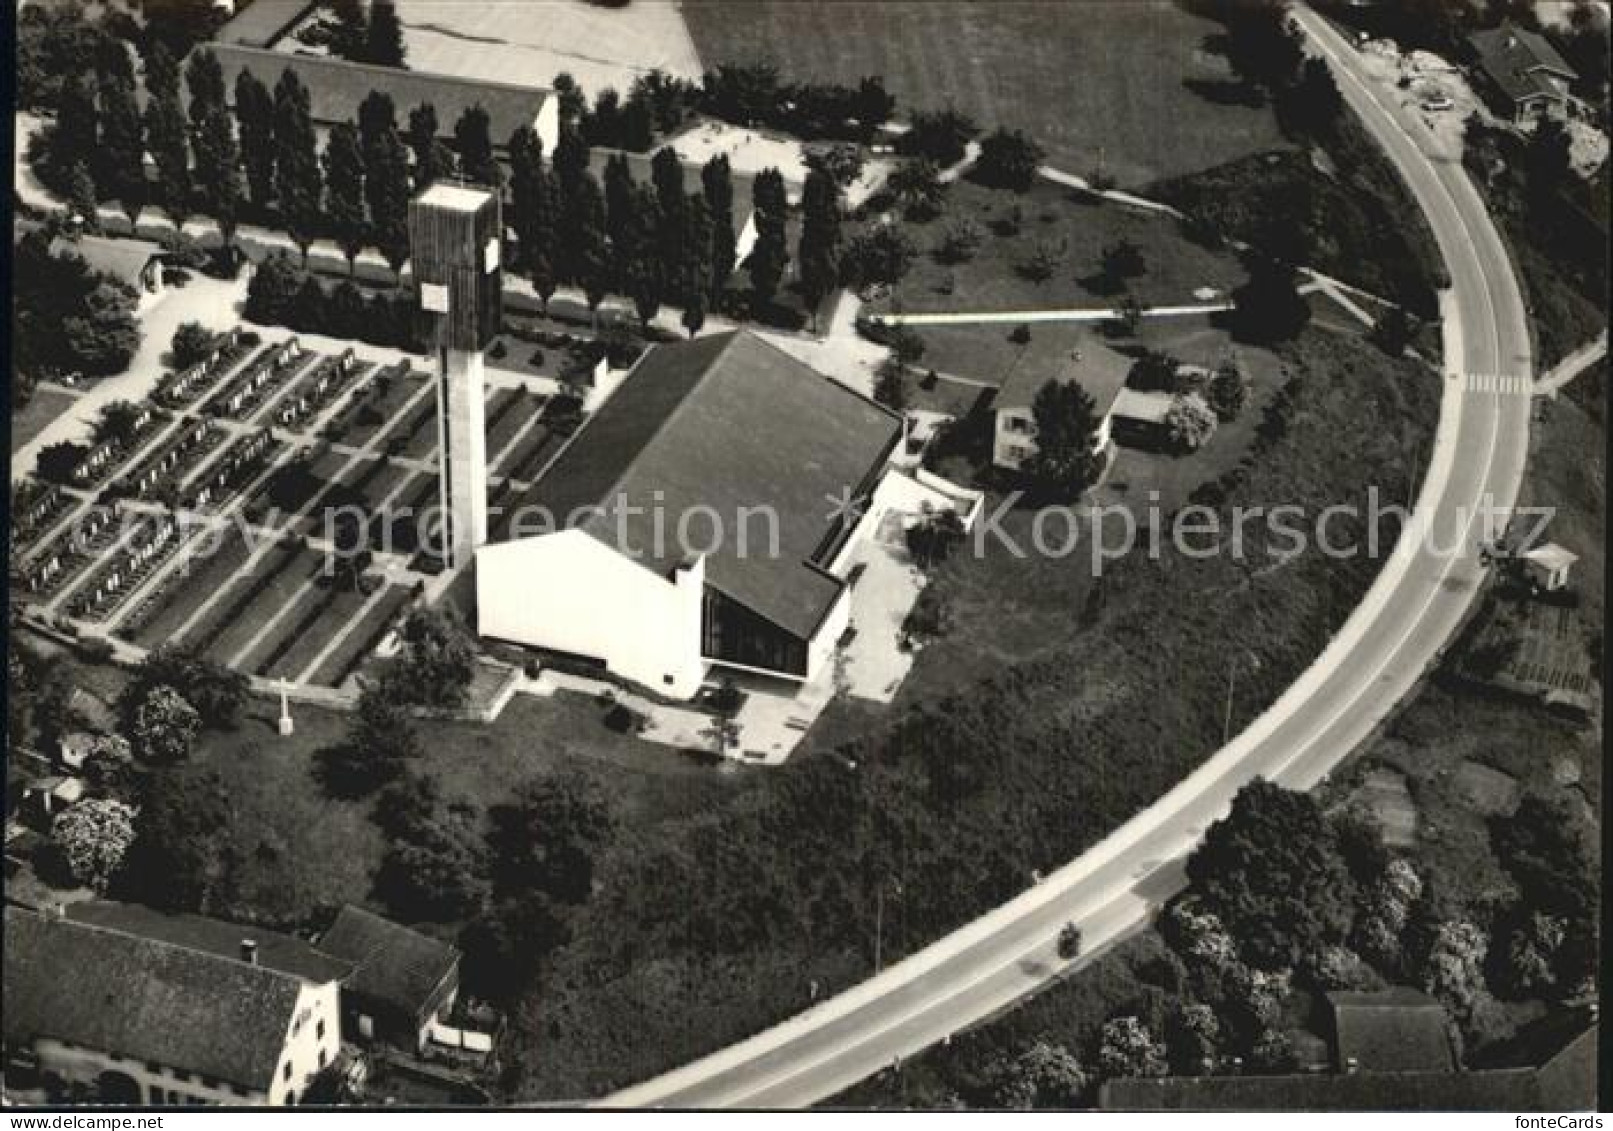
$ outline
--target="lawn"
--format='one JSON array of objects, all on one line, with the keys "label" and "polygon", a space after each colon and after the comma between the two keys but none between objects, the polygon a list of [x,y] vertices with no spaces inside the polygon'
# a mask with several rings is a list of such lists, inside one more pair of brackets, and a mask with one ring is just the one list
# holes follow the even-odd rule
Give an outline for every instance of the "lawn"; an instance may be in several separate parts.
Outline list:
[{"label": "lawn", "polygon": [[[235,865],[228,916],[293,925],[308,923],[339,902],[371,902],[371,883],[387,844],[371,820],[372,801],[346,802],[329,797],[317,776],[317,753],[343,739],[348,716],[308,705],[294,705],[295,735],[282,739],[274,732],[278,706],[254,700],[238,730],[204,734],[200,759],[220,772],[235,806],[229,840]],[[600,706],[583,697],[563,696],[551,701],[517,696],[494,725],[420,722],[422,746],[431,756],[419,769],[438,779],[446,798],[468,804],[479,813],[508,800],[521,783],[544,774],[578,772],[592,776],[603,788],[623,829],[623,850],[658,823],[722,804],[747,788],[748,777],[718,775],[670,751],[607,729]]]},{"label": "lawn", "polygon": [[897,116],[954,104],[988,130],[999,125],[1025,130],[1047,149],[1051,165],[1084,176],[1100,169],[1128,188],[1187,173],[1284,144],[1270,109],[1233,104],[1224,96],[1231,74],[1217,50],[1221,26],[1163,0],[1080,0],[962,4],[944,0],[811,4],[780,0],[686,0],[682,10],[705,66],[770,58],[792,80],[851,82],[879,74],[898,100]]},{"label": "lawn", "polygon": [[[964,180],[951,188],[942,217],[905,226],[921,253],[891,296],[870,306],[870,313],[977,312],[1060,309],[1113,309],[1119,289],[1100,278],[1103,249],[1124,240],[1141,251],[1145,273],[1130,280],[1127,288],[1144,306],[1192,304],[1195,291],[1205,287],[1224,293],[1242,282],[1246,272],[1231,253],[1211,251],[1186,239],[1170,217],[1092,202],[1091,198],[1044,182],[1021,194],[989,189]],[[1095,325],[1066,322],[1032,324],[1028,342],[1015,342],[1013,324],[969,324],[916,327],[927,348],[919,366],[997,386],[1020,366],[1051,372],[1063,365]],[[951,224],[970,223],[980,234],[980,247],[969,261],[951,266],[937,261],[934,252]],[[1019,270],[1040,252],[1049,255],[1055,267],[1046,281],[1034,281]]]},{"label": "lawn", "polygon": [[26,403],[19,407],[14,405],[11,420],[11,452],[15,453],[30,443],[60,416],[69,409],[78,398],[74,394],[51,388],[36,388]]}]

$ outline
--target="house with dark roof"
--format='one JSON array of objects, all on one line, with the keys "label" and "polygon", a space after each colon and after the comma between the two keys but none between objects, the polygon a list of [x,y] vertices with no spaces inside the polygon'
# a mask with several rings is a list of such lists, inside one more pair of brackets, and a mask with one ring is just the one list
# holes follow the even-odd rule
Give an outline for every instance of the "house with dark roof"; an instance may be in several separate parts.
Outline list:
[{"label": "house with dark roof", "polygon": [[1438,1001],[1426,994],[1408,988],[1398,987],[1372,992],[1338,991],[1325,995],[1333,1031],[1333,1068],[1341,1072],[1368,1071],[1430,1072],[1451,1071],[1457,1066],[1445,1011]]},{"label": "house with dark roof", "polygon": [[148,911],[113,905],[69,917],[6,907],[4,929],[4,1055],[8,1088],[24,1087],[29,1079],[64,1090],[84,1086],[105,1103],[163,1105],[294,1105],[320,1071],[334,1060],[340,1047],[338,964],[278,944],[258,950],[247,946],[238,927],[234,953],[223,952],[218,928],[187,917],[159,924]]},{"label": "house with dark roof", "polygon": [[1018,470],[1036,453],[1034,405],[1037,395],[1046,384],[1078,384],[1093,400],[1100,422],[1094,441],[1095,451],[1105,451],[1111,442],[1111,419],[1117,399],[1121,396],[1132,365],[1131,359],[1117,352],[1092,335],[1085,335],[1064,369],[1054,374],[1018,365],[997,392],[991,408],[994,414],[993,464],[1008,470]]},{"label": "house with dark roof", "polygon": [[110,276],[130,287],[137,295],[161,293],[163,286],[163,270],[168,258],[160,246],[143,240],[111,238],[85,234],[75,238],[59,237],[51,242],[50,251],[52,255],[75,254],[84,259],[91,269]]},{"label": "house with dark roof", "polygon": [[1581,112],[1582,102],[1569,89],[1579,76],[1545,36],[1506,22],[1498,28],[1476,31],[1469,36],[1469,43],[1477,57],[1477,72],[1496,110],[1521,125],[1545,115],[1564,116]]},{"label": "house with dark roof", "polygon": [[272,90],[287,69],[294,73],[310,93],[310,118],[322,129],[341,122],[356,121],[359,106],[373,90],[391,96],[400,123],[406,122],[410,111],[425,103],[435,108],[440,138],[452,142],[454,128],[462,113],[479,104],[488,113],[490,137],[496,150],[502,152],[516,128],[531,126],[542,140],[546,153],[553,153],[559,135],[559,103],[553,92],[545,88],[355,63],[336,57],[288,53],[231,43],[212,43],[197,49],[211,50],[221,66],[232,109],[236,79],[246,70]]},{"label": "house with dark roof", "polygon": [[1465,1070],[1458,1067],[1447,1037],[1444,1012],[1431,998],[1401,987],[1376,993],[1329,993],[1333,1046],[1331,1071],[1266,1075],[1175,1076],[1156,1078],[1115,1078],[1101,1085],[1099,1108],[1112,1111],[1594,1111],[1597,1101],[1598,1039],[1595,1011],[1566,1011],[1519,1038],[1521,1058],[1505,1049],[1485,1063]]},{"label": "house with dark roof", "polygon": [[365,1041],[381,1040],[420,1052],[429,1044],[434,1030],[454,1006],[459,990],[460,953],[455,947],[348,904],[317,943],[320,952],[351,967],[342,984],[342,1010],[349,1037]]},{"label": "house with dark roof", "polygon": [[854,547],[894,509],[902,473],[890,464],[904,437],[904,419],[751,333],[739,331],[656,347],[644,355],[525,495],[506,508],[475,560],[480,635],[582,659],[671,698],[692,698],[712,665],[807,682],[821,672],[849,625],[850,561]]}]

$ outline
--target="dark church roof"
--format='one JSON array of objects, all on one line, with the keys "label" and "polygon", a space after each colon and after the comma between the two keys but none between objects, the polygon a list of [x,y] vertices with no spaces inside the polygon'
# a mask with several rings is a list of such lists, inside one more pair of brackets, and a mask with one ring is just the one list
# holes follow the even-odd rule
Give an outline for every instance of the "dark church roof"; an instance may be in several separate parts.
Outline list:
[{"label": "dark church roof", "polygon": [[[676,532],[684,515],[692,549],[711,539],[713,513],[724,527],[721,542],[706,558],[706,584],[797,637],[809,640],[838,597],[844,584],[825,569],[837,546],[836,501],[855,497],[870,487],[901,435],[903,421],[883,407],[822,375],[758,336],[738,331],[655,348],[646,355],[515,508],[538,507],[559,526],[576,526],[664,577],[686,558]],[[774,516],[778,553],[768,552],[768,519],[744,516]]]}]

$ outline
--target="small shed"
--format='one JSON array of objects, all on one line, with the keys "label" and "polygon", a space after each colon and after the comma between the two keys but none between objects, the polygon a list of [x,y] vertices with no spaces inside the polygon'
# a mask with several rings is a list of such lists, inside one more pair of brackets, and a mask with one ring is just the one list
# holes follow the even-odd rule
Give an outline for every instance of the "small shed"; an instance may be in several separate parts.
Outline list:
[{"label": "small shed", "polygon": [[1526,577],[1541,590],[1548,592],[1559,591],[1567,586],[1571,568],[1578,559],[1577,555],[1559,544],[1548,542],[1526,551],[1520,555]]},{"label": "small shed", "polygon": [[1437,1000],[1411,988],[1397,987],[1381,991],[1361,992],[1334,992],[1326,995],[1333,1022],[1335,1072],[1449,1072],[1455,1069],[1455,1056],[1451,1044],[1445,1010]]},{"label": "small shed", "polygon": [[343,1032],[362,1041],[385,1041],[418,1053],[424,1050],[440,1020],[450,1012],[458,996],[460,952],[455,947],[357,907],[346,904],[317,946],[322,952],[351,963],[355,969],[342,983]]}]

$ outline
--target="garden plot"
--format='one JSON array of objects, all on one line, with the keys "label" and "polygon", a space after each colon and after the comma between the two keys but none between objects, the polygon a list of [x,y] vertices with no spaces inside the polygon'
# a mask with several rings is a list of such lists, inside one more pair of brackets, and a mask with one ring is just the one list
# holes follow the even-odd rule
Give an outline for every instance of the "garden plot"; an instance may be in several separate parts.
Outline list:
[{"label": "garden plot", "polygon": [[321,432],[326,438],[359,448],[372,441],[414,395],[418,393],[426,380],[426,375],[410,370],[405,366],[397,366],[379,373],[357,392],[327,424]]},{"label": "garden plot", "polygon": [[322,578],[301,605],[281,622],[274,646],[265,652],[260,645],[252,670],[260,675],[295,680],[335,641],[364,608],[369,596],[350,583],[340,583],[334,578]]},{"label": "garden plot", "polygon": [[326,686],[339,687],[367,658],[380,643],[411,599],[410,591],[402,586],[388,585],[380,600],[370,606],[360,619],[349,628],[347,636],[329,653],[311,677],[310,682]]},{"label": "garden plot", "polygon": [[564,442],[565,437],[540,423],[525,434],[510,453],[492,471],[511,478],[530,481],[538,475]]},{"label": "garden plot", "polygon": [[[498,472],[501,455],[544,408],[547,398],[522,390],[500,390],[508,397],[496,407],[489,405],[486,449],[490,472]],[[541,429],[541,424],[532,426]]]},{"label": "garden plot", "polygon": [[137,624],[125,623],[124,632],[139,646],[151,648],[170,641],[206,601],[231,584],[239,575],[253,548],[242,531],[232,523],[214,531],[205,532],[181,551],[182,559],[176,566],[163,593],[161,603]]},{"label": "garden plot", "polygon": [[[312,592],[305,592],[305,586],[319,577],[326,569],[326,554],[289,542],[285,550],[269,552],[239,584],[240,588],[218,606],[207,619],[212,623],[207,630],[194,630],[190,637],[202,645],[208,658],[223,664],[250,669],[253,654],[261,654],[274,647],[277,638],[297,619],[297,610],[286,610],[287,603],[302,595],[302,600],[312,600]],[[241,665],[235,665],[236,657],[257,639]]]}]

